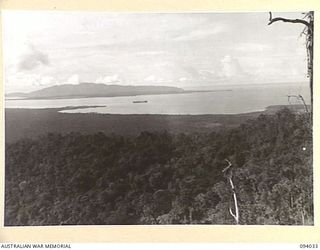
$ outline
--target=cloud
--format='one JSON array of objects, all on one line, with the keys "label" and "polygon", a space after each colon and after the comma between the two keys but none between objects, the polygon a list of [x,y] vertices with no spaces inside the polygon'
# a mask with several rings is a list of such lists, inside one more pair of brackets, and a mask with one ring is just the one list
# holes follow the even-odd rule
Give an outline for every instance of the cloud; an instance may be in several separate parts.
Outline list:
[{"label": "cloud", "polygon": [[186,77],[182,77],[178,79],[180,82],[184,82],[188,80]]},{"label": "cloud", "polygon": [[199,73],[200,74],[202,79],[210,79],[215,78],[215,72],[212,70],[200,70]]},{"label": "cloud", "polygon": [[147,77],[143,80],[147,82],[160,83],[166,81],[162,78],[156,77],[155,75],[151,75]]},{"label": "cloud", "polygon": [[154,82],[156,79],[157,78],[153,75],[151,75],[147,77],[143,80],[145,81],[149,81]]},{"label": "cloud", "polygon": [[260,52],[272,49],[272,46],[266,44],[258,43],[253,43],[247,42],[249,43],[242,43],[236,46],[235,49],[235,50],[243,52]]},{"label": "cloud", "polygon": [[58,80],[55,77],[51,76],[46,76],[39,74],[31,74],[23,72],[20,72],[15,74],[7,76],[5,79],[5,82],[6,92],[17,92],[15,91],[22,92],[28,92],[42,88],[47,87],[58,84]]},{"label": "cloud", "polygon": [[193,66],[189,65],[184,65],[182,66],[181,66],[183,70],[189,74],[192,78],[198,78],[200,75],[197,69],[196,70]]},{"label": "cloud", "polygon": [[190,33],[183,34],[174,38],[174,40],[178,41],[197,40],[204,39],[217,34],[221,33],[225,31],[224,27],[221,25],[217,26],[211,27],[204,29],[196,29],[189,32]]},{"label": "cloud", "polygon": [[95,82],[98,83],[114,83],[121,82],[121,80],[119,76],[120,75],[115,74],[114,75],[102,77],[98,77]]},{"label": "cloud", "polygon": [[29,46],[29,47],[26,53],[22,55],[18,63],[18,69],[20,70],[29,71],[34,69],[42,65],[46,66],[49,65],[49,59],[48,55],[36,49],[32,46]]},{"label": "cloud", "polygon": [[76,85],[80,83],[79,75],[77,74],[75,74],[71,76],[67,79],[66,83],[68,84],[71,84]]},{"label": "cloud", "polygon": [[244,75],[245,74],[237,58],[235,58],[229,55],[226,55],[221,61],[222,66],[222,70],[221,75],[226,78],[231,78],[240,77]]},{"label": "cloud", "polygon": [[256,77],[256,73],[252,70],[248,72],[242,68],[243,64],[245,66],[247,70],[249,69],[247,63],[243,62],[242,61],[242,65],[236,57],[229,55],[227,55],[220,61],[221,65],[221,71],[218,75],[219,78],[227,82],[238,83],[248,83],[254,81]]},{"label": "cloud", "polygon": [[173,68],[176,67],[176,63],[168,61],[161,61],[159,62],[154,64],[155,67],[169,68]]},{"label": "cloud", "polygon": [[[203,13],[131,14],[119,13],[115,14],[105,13],[64,13],[56,12],[22,13],[17,11],[4,13],[4,45],[5,51],[4,56],[5,76],[11,76],[18,73],[41,75],[39,81],[36,76],[19,78],[19,84],[14,81],[9,82],[12,90],[16,87],[21,91],[29,91],[31,84],[54,84],[56,80],[46,77],[53,76],[61,85],[67,81],[76,84],[80,81],[78,76],[70,77],[74,74],[79,74],[83,82],[97,82],[109,84],[121,80],[113,74],[119,74],[122,82],[129,84],[144,84],[148,83],[156,85],[163,80],[165,85],[174,78],[173,84],[188,85],[212,81],[221,82],[230,78],[236,80],[236,74],[244,80],[247,73],[258,75],[264,79],[276,78],[280,81],[289,79],[295,71],[304,76],[306,68],[304,39],[298,39],[301,27],[297,25],[278,25],[270,27],[265,25],[266,13]],[[225,58],[221,60],[226,55],[232,55],[234,58]],[[183,82],[178,80],[185,77],[189,80]],[[260,61],[266,64],[260,66]],[[88,24],[83,26],[83,22]]]},{"label": "cloud", "polygon": [[47,86],[56,85],[57,83],[57,79],[55,77],[49,76],[43,76],[45,77],[41,77],[40,84],[40,86]]},{"label": "cloud", "polygon": [[137,55],[141,55],[145,56],[143,55],[149,56],[149,55],[151,56],[156,55],[160,55],[168,53],[164,51],[138,51],[140,52],[135,52],[131,54]]}]

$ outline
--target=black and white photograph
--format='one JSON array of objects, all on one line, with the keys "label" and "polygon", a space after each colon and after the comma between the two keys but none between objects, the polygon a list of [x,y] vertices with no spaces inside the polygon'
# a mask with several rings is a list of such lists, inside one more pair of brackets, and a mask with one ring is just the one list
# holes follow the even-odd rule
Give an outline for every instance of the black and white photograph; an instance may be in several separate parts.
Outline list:
[{"label": "black and white photograph", "polygon": [[146,225],[283,225],[314,226],[313,157],[313,85],[314,11],[279,12],[266,10],[259,12],[125,12],[46,10],[3,10],[2,15],[2,29],[5,121],[4,226]]}]

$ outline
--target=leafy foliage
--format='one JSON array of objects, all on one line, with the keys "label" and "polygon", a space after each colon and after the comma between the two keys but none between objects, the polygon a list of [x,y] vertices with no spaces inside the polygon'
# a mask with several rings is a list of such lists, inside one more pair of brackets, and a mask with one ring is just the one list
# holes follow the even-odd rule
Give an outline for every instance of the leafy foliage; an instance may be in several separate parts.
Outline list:
[{"label": "leafy foliage", "polygon": [[304,114],[297,114],[284,109],[273,115],[262,115],[235,128],[210,133],[172,134],[165,132],[143,132],[137,137],[126,137],[115,135],[107,136],[103,133],[88,135],[73,133],[62,135],[53,133],[34,139],[24,139],[6,145],[5,225],[126,224],[234,224],[233,219],[229,213],[229,208],[232,201],[230,187],[220,171],[225,167],[225,157],[234,164],[233,177],[239,202],[240,216],[240,224],[313,224],[312,153],[312,135]]}]

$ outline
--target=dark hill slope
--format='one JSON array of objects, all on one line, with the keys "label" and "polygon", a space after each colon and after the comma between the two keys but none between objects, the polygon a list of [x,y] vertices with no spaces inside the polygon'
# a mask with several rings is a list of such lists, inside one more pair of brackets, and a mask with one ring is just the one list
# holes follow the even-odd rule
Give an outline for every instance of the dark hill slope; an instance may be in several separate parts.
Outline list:
[{"label": "dark hill slope", "polygon": [[312,147],[310,129],[304,114],[295,114],[286,109],[271,115],[262,115],[236,128],[201,134],[196,133],[175,135],[165,132],[143,132],[136,137],[108,136],[103,133],[87,135],[72,133],[66,135],[50,134],[34,139],[26,139],[6,145],[5,158],[5,225],[114,224],[233,224],[234,220],[228,211],[232,203],[230,186],[221,171],[226,165],[225,159],[228,158],[233,164],[233,177],[239,205],[240,224],[276,224],[313,225]]}]

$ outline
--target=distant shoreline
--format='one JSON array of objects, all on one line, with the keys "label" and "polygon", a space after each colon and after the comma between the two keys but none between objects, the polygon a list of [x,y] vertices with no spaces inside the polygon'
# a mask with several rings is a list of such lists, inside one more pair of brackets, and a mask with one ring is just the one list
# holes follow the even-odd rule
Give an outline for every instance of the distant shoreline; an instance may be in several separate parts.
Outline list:
[{"label": "distant shoreline", "polygon": [[181,92],[160,93],[141,94],[133,95],[128,94],[120,95],[122,94],[116,95],[104,95],[98,96],[100,95],[84,96],[59,96],[46,98],[42,97],[38,97],[38,98],[33,97],[27,98],[29,97],[15,98],[9,98],[9,99],[5,97],[5,101],[22,100],[50,100],[69,99],[79,99],[98,98],[104,98],[121,97],[140,96],[159,95],[163,95],[182,94],[197,93],[216,92],[225,92],[234,91],[231,89],[222,89],[220,90],[185,90]]},{"label": "distant shoreline", "polygon": [[[87,114],[108,115],[120,115],[124,116],[137,115],[142,115],[140,116],[148,115],[153,116],[151,115],[158,116],[229,116],[244,115],[267,113],[274,113],[284,108],[288,108],[292,110],[298,111],[299,110],[304,110],[304,106],[299,104],[293,104],[289,105],[272,105],[268,106],[263,110],[252,111],[240,113],[229,114],[225,113],[213,114],[147,114],[149,113],[141,114],[124,114],[118,113],[120,114],[112,113],[99,113],[95,112],[81,113],[64,113],[67,114]],[[93,108],[108,107],[105,105],[83,105],[79,106],[67,106],[52,108],[5,108],[5,110],[23,110],[27,111],[34,110],[38,110],[50,112],[57,112],[71,110],[84,109]],[[308,108],[310,108],[310,105],[307,105]]]},{"label": "distant shoreline", "polygon": [[[185,133],[209,133],[226,128],[234,128],[247,121],[255,118],[262,114],[272,114],[289,105],[267,106],[265,111],[261,111],[239,114],[219,114],[185,115],[151,114],[110,114],[88,113],[63,113],[58,111],[65,110],[70,110],[80,108],[88,108],[97,106],[80,106],[56,108],[35,109],[17,108],[5,108],[5,143],[13,143],[21,139],[34,138],[49,133],[55,133],[64,134],[73,132],[84,134],[92,134],[100,132],[107,134],[115,134],[123,136],[136,136],[145,131],[167,131],[174,134]],[[297,110],[301,109],[301,105],[291,105],[290,108]]]}]

